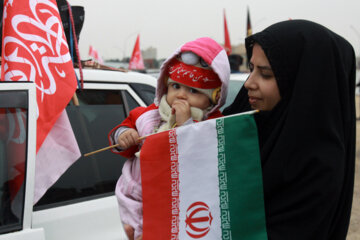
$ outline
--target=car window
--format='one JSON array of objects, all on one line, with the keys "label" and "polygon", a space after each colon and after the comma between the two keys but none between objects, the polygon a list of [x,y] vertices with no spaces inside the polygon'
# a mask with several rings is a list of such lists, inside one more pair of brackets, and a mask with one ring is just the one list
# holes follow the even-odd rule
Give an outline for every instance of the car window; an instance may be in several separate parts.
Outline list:
[{"label": "car window", "polygon": [[221,111],[225,109],[228,106],[233,103],[234,100],[242,86],[243,86],[244,82],[245,81],[231,80],[230,80],[228,89],[228,93],[227,97],[226,102],[220,109]]},{"label": "car window", "polygon": [[137,83],[131,83],[130,85],[139,96],[143,99],[147,106],[153,103],[154,102],[155,94],[155,88],[149,85]]},{"label": "car window", "polygon": [[0,233],[10,232],[22,229],[23,221],[24,195],[25,187],[24,188],[25,181],[27,133],[28,126],[27,125],[28,114],[27,105],[27,93],[24,91],[14,91],[10,92],[4,91],[0,93]]},{"label": "car window", "polygon": [[135,100],[131,95],[129,92],[125,91],[122,91],[124,92],[124,95],[126,99],[127,103],[129,107],[128,111],[132,110],[133,109],[138,106],[139,106],[137,102]]},{"label": "car window", "polygon": [[[86,157],[82,157],[73,164],[47,192],[39,201],[35,206],[35,210],[51,207],[53,204],[58,205],[80,201],[91,198],[96,198],[100,196],[109,195],[113,194],[117,180],[121,174],[122,167],[126,159],[119,155],[115,154],[108,150]],[[125,109],[124,101],[122,97],[121,90],[84,90],[76,92],[79,102],[79,106],[75,106],[71,102],[66,109],[82,155],[107,146],[109,145],[108,138],[108,134],[112,128],[121,123],[127,115]]]}]

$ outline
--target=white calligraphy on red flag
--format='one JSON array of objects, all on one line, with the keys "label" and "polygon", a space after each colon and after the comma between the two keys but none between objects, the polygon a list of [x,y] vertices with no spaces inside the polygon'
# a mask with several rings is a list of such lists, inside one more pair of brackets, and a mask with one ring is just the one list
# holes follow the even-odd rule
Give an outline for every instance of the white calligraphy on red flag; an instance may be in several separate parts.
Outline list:
[{"label": "white calligraphy on red flag", "polygon": [[37,132],[37,152],[50,130],[72,97],[76,88],[76,79],[71,58],[59,14],[57,5],[55,0],[5,0],[4,5],[2,56],[1,79],[7,81],[31,81],[35,82],[37,89],[37,103],[38,107]]}]

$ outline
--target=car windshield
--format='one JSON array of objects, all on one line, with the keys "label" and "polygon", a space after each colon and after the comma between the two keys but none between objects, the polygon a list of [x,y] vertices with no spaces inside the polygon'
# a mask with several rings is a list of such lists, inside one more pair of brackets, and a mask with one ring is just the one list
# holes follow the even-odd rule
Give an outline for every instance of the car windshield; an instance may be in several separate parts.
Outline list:
[{"label": "car windshield", "polygon": [[220,109],[222,111],[228,106],[233,103],[234,100],[242,86],[243,86],[244,82],[245,81],[234,80],[230,80],[228,89],[228,93],[227,97],[226,102]]}]

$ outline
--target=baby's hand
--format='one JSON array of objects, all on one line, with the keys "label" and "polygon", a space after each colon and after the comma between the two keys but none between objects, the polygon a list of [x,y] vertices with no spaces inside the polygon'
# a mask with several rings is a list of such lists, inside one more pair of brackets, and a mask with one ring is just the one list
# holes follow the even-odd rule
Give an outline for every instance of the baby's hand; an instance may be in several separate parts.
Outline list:
[{"label": "baby's hand", "polygon": [[[134,240],[134,232],[134,228],[127,224],[122,225],[124,226],[124,230],[127,235],[129,240]],[[135,240],[141,240],[143,239],[142,235],[140,236],[136,239]]]},{"label": "baby's hand", "polygon": [[139,139],[139,135],[137,131],[134,129],[129,129],[124,132],[118,137],[118,141],[117,141],[121,149],[125,150],[126,149],[135,145],[139,144],[141,142],[137,139]]},{"label": "baby's hand", "polygon": [[178,126],[180,126],[184,124],[191,116],[190,104],[185,100],[179,99],[175,99],[172,105],[172,114],[175,114],[177,127]]},{"label": "baby's hand", "polygon": [[134,240],[134,228],[127,224],[122,225],[124,226],[124,230],[129,240]]}]

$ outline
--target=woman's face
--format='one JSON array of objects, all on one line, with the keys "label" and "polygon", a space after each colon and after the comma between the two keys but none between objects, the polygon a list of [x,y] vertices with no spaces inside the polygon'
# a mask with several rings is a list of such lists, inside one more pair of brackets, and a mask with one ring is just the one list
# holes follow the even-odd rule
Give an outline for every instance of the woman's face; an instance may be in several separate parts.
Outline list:
[{"label": "woman's face", "polygon": [[272,110],[280,100],[281,98],[277,83],[275,77],[268,60],[265,54],[260,45],[255,44],[252,51],[252,56],[249,65],[251,73],[244,85],[247,90],[248,90],[249,102],[252,108],[252,109],[263,110]]}]

